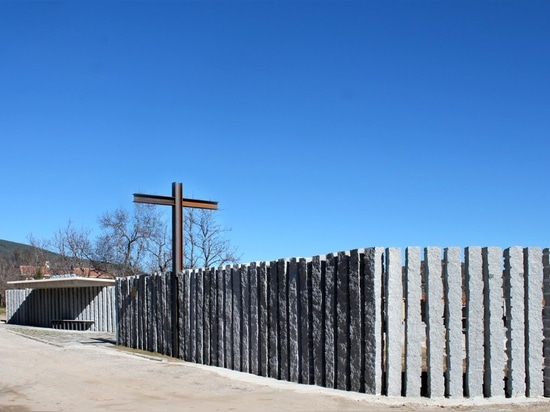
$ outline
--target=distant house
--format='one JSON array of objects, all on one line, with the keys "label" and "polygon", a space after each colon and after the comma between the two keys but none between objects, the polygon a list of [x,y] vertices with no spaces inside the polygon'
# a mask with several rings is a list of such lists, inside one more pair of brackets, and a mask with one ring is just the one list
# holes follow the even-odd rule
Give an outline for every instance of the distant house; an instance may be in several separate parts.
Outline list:
[{"label": "distant house", "polygon": [[[19,266],[20,276],[26,280],[31,279],[38,279],[36,278],[49,279],[52,275],[61,274],[59,273],[55,273],[50,267],[49,262],[47,262],[41,266],[27,265],[23,265]],[[107,279],[111,279],[114,277],[106,272],[98,271],[88,267],[80,268],[72,267],[69,273],[76,275],[77,277],[94,278]]]}]

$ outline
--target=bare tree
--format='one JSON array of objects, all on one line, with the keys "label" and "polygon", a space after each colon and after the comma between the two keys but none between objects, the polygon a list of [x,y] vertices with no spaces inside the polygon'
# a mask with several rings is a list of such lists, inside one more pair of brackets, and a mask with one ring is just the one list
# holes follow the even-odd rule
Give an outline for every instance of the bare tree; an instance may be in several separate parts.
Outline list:
[{"label": "bare tree", "polygon": [[102,233],[96,243],[96,261],[101,262],[108,262],[117,268],[117,274],[124,276],[134,275],[144,272],[148,252],[152,249],[152,239],[158,232],[158,228],[163,225],[161,217],[152,205],[136,204],[132,214],[124,209],[117,209],[113,212],[104,213],[99,219],[99,223]]},{"label": "bare tree", "polygon": [[190,208],[186,210],[185,223],[185,238],[184,242],[185,248],[185,256],[184,268],[196,268],[201,267],[206,268],[238,262],[237,250],[225,236],[230,230],[216,222],[215,215],[213,210],[199,209],[192,209]]},{"label": "bare tree", "polygon": [[56,259],[51,260],[49,265],[53,274],[65,274],[74,273],[77,268],[81,276],[90,268],[94,253],[94,248],[90,238],[91,229],[86,228],[76,229],[70,220],[64,228],[59,229],[50,242],[44,244],[57,253]]}]

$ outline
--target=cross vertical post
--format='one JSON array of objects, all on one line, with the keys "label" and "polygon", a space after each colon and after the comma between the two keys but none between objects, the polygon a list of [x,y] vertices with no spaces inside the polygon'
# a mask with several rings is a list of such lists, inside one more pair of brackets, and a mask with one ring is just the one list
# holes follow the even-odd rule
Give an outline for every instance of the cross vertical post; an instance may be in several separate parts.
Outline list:
[{"label": "cross vertical post", "polygon": [[172,206],[172,306],[172,357],[179,357],[179,333],[178,314],[179,310],[178,303],[178,274],[183,270],[184,262],[183,223],[183,208],[187,207],[205,209],[217,210],[218,206],[217,202],[203,200],[182,198],[183,194],[182,183],[173,182],[172,187],[172,197],[164,196],[141,194],[134,194],[134,203],[141,203]]}]

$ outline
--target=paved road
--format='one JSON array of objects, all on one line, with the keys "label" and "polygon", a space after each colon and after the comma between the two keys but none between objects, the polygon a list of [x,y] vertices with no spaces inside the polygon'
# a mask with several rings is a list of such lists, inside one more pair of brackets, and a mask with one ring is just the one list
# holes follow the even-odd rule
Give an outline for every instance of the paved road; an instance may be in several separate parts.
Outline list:
[{"label": "paved road", "polygon": [[446,400],[437,402],[428,400],[405,404],[402,398],[376,397],[278,381],[218,368],[202,366],[160,357],[139,356],[115,348],[113,335],[88,332],[74,332],[6,325],[2,323],[0,329],[0,411],[16,410],[81,411],[101,410],[118,411],[185,410],[208,411],[218,410],[307,411],[433,411],[448,408],[472,411],[483,410],[541,412],[550,410],[550,402],[537,403],[523,401],[515,404],[493,405],[480,401],[465,406]]}]

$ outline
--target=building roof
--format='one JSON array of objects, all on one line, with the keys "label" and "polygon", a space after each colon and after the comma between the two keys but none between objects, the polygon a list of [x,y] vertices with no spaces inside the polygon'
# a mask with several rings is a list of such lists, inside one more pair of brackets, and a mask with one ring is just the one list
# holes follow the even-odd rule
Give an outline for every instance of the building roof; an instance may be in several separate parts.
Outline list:
[{"label": "building roof", "polygon": [[115,279],[86,278],[82,277],[62,277],[60,278],[55,278],[36,280],[13,281],[7,282],[8,287],[12,289],[45,289],[68,288],[101,287],[108,286],[115,286]]}]

